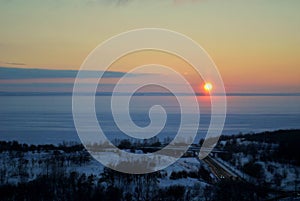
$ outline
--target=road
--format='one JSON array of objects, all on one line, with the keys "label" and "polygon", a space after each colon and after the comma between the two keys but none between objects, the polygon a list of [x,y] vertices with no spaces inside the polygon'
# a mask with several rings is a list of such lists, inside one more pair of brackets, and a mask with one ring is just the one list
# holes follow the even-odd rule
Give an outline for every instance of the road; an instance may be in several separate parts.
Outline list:
[{"label": "road", "polygon": [[[221,164],[211,157],[209,156],[202,160],[207,164],[208,164],[212,172],[216,177],[218,180],[225,179],[237,180],[241,178],[236,175],[226,168]],[[274,193],[278,195],[273,198],[266,199],[267,201],[286,200],[284,199],[288,200],[289,198],[294,200],[298,200],[300,201],[300,195],[299,197],[300,192],[288,191],[284,191],[270,188],[266,188],[265,190],[270,193],[274,194]]]},{"label": "road", "polygon": [[231,172],[227,170],[219,164],[213,159],[209,156],[207,156],[203,161],[208,164],[212,172],[219,180],[222,179],[236,179],[238,178],[237,175],[236,175]]}]

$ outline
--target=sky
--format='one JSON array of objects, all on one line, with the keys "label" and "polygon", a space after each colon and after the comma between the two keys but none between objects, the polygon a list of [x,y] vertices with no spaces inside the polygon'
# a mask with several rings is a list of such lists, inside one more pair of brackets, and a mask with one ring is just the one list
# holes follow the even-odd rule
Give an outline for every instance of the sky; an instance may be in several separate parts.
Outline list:
[{"label": "sky", "polygon": [[[290,93],[300,92],[300,21],[300,0],[177,0],[75,0],[46,0],[42,1],[34,0],[0,0],[0,66],[24,68],[34,68],[68,70],[78,70],[87,55],[100,43],[115,35],[132,29],[152,27],[169,29],[186,35],[201,45],[208,53],[216,64],[222,76],[227,92]],[[149,60],[156,60],[173,66],[188,77],[192,82],[197,83],[199,78],[194,77],[194,72],[188,69],[187,64],[177,58],[161,53],[142,52],[121,59],[111,66],[111,70],[126,72],[130,66],[145,62]]]}]

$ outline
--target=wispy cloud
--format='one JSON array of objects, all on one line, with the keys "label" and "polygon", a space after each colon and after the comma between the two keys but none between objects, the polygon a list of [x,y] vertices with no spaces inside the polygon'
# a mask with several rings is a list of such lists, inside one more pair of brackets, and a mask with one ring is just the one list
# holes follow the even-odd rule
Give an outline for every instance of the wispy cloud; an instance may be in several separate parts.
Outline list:
[{"label": "wispy cloud", "polygon": [[[10,68],[0,67],[0,79],[5,79],[3,80],[12,79],[26,79],[47,78],[75,78],[78,72],[79,71],[73,70],[58,70],[42,69],[14,68]],[[125,74],[124,72],[108,71],[104,73],[103,77],[108,78],[117,78],[121,77]],[[93,78],[97,77],[97,73],[96,75],[94,71],[84,71],[86,77]]]},{"label": "wispy cloud", "polygon": [[21,66],[26,65],[26,63],[14,62],[4,62],[4,64],[13,65]]}]

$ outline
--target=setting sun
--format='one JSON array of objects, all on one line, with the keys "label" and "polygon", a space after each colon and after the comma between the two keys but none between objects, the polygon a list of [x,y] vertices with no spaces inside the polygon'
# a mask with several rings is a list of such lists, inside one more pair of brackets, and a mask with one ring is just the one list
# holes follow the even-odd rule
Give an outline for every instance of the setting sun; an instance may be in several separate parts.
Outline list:
[{"label": "setting sun", "polygon": [[204,88],[205,91],[210,92],[211,91],[213,87],[211,83],[207,82],[209,83],[205,83]]}]

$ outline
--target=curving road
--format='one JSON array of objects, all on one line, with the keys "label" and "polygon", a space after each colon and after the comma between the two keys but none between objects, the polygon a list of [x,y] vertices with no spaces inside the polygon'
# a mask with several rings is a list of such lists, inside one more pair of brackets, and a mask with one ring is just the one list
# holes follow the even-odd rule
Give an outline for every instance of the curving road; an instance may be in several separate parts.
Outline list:
[{"label": "curving road", "polygon": [[238,176],[225,168],[217,162],[212,158],[209,156],[207,156],[203,161],[208,164],[213,174],[219,179],[234,179],[232,180],[238,179]]}]

